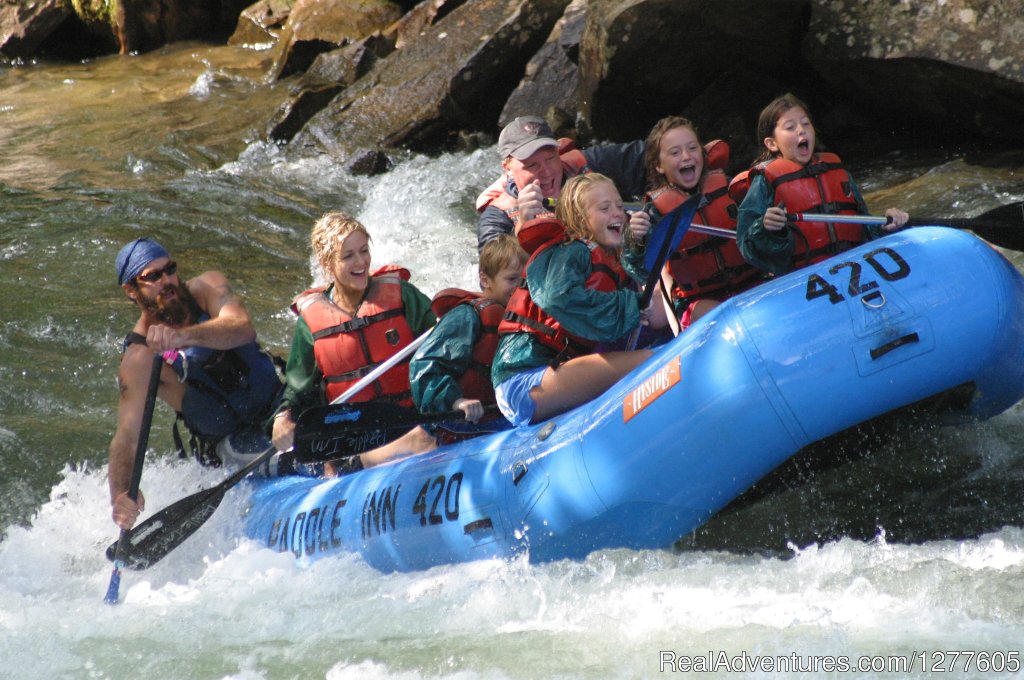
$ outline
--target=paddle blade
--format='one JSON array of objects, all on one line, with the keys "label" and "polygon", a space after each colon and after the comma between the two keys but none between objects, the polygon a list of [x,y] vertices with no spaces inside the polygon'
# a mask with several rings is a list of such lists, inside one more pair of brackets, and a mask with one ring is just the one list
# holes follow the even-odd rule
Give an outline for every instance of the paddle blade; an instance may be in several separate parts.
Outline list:
[{"label": "paddle blade", "polygon": [[[201,527],[216,510],[227,490],[226,486],[218,486],[197,493],[182,499],[167,507],[133,528],[128,534],[126,552],[123,562],[125,568],[133,570],[143,570],[158,562]],[[106,556],[110,560],[114,561],[118,542],[114,542],[106,549]]]},{"label": "paddle blade", "polygon": [[363,402],[355,404],[349,403],[308,408],[297,419],[294,446],[295,460],[300,463],[322,462],[356,455],[393,441],[422,421],[423,417],[414,410],[385,402]]},{"label": "paddle blade", "polygon": [[1024,251],[1024,203],[1013,203],[990,210],[976,217],[967,219],[964,227],[971,230],[980,237],[991,243],[1003,248],[1020,251]]},{"label": "paddle blade", "polygon": [[[644,262],[645,269],[649,272],[660,271],[667,255],[676,250],[684,237],[700,205],[701,195],[695,194],[659,220],[651,229],[649,233]],[[658,259],[662,259],[662,265],[658,264]],[[684,225],[682,229],[678,227]]]}]

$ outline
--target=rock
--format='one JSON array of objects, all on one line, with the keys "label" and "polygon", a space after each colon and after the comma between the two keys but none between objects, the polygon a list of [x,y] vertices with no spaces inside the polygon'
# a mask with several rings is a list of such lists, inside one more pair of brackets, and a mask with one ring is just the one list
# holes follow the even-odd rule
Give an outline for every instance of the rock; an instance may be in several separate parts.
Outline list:
[{"label": "rock", "polygon": [[383,30],[400,18],[402,14],[401,8],[389,0],[296,0],[281,35],[274,58],[272,77],[283,78],[294,73],[307,71],[318,55]]},{"label": "rock", "polygon": [[63,0],[3,0],[0,4],[0,53],[9,57],[32,57],[41,43],[62,23],[74,14]]},{"label": "rock", "polygon": [[228,41],[229,44],[251,46],[277,42],[280,36],[281,31],[291,12],[293,0],[262,0],[248,7],[239,15],[236,27]]},{"label": "rock", "polygon": [[96,3],[108,13],[113,6],[114,32],[120,42],[121,53],[150,51],[171,42],[196,39],[222,41],[228,37],[246,3],[242,0],[144,0],[122,1],[112,4],[105,0],[91,0],[95,7]]},{"label": "rock", "polygon": [[499,129],[518,116],[527,115],[540,115],[546,119],[557,135],[569,135],[573,133],[578,105],[579,70],[577,62],[579,51],[579,43],[586,19],[588,0],[572,0],[544,44],[527,64],[524,78],[509,97],[499,117],[498,124]]},{"label": "rock", "polygon": [[392,164],[386,153],[379,149],[364,149],[356,152],[346,165],[346,168],[349,173],[356,176],[363,175],[369,176],[381,174],[392,168]]},{"label": "rock", "polygon": [[405,146],[415,149],[440,148],[449,142],[449,133],[458,129],[492,130],[505,100],[518,81],[526,62],[547,36],[569,0],[470,0],[389,56],[312,118],[293,142],[301,147],[322,150],[343,159],[360,149]]},{"label": "rock", "polygon": [[881,127],[908,141],[930,144],[949,139],[951,134],[969,138],[985,138],[996,144],[1019,144],[1024,141],[1024,127],[1020,123],[1024,102],[1024,20],[1019,0],[948,0],[938,3],[895,3],[884,0],[836,0],[815,2],[804,44],[807,59],[850,108],[860,111],[862,116],[843,120],[849,126],[837,131],[844,135],[867,135]]},{"label": "rock", "polygon": [[348,46],[318,55],[309,70],[302,75],[289,97],[278,110],[268,126],[268,137],[279,142],[289,142],[307,122],[345,88],[367,73],[377,61],[395,49],[391,38],[375,34]]},{"label": "rock", "polygon": [[[722,73],[751,71],[784,83],[799,77],[800,65],[799,41],[806,23],[807,0],[738,0],[715,2],[693,0],[592,0],[580,46],[580,116],[596,138],[625,141],[646,136],[653,122],[666,115],[678,114],[710,87],[729,86],[718,78]],[[707,121],[694,121],[705,126]]]},{"label": "rock", "polygon": [[367,73],[378,61],[423,32],[428,27],[464,2],[464,0],[424,0],[416,7],[386,29],[384,34],[374,34],[345,47],[317,54],[288,99],[281,106],[271,121],[268,130],[269,137],[280,142],[288,141],[320,110],[345,88]]},{"label": "rock", "polygon": [[439,21],[449,13],[463,4],[466,0],[423,0],[404,16],[386,32],[395,34],[395,44],[398,49],[402,48],[411,40],[422,34],[425,30]]}]

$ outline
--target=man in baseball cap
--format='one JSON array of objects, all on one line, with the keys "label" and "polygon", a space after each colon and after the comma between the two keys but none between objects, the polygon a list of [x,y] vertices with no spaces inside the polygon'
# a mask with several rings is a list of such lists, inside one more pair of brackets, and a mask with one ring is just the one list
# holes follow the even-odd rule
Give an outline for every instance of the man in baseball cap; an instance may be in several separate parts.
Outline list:
[{"label": "man in baseball cap", "polygon": [[559,148],[559,143],[554,138],[551,128],[542,118],[531,116],[524,116],[516,118],[504,127],[499,137],[498,146],[503,161],[510,156],[521,161],[526,160],[537,151],[546,147]]},{"label": "man in baseball cap", "polygon": [[600,172],[611,177],[624,197],[640,197],[644,189],[644,143],[640,141],[624,144],[601,145],[582,150],[575,149],[570,139],[557,141],[550,126],[543,118],[535,116],[519,116],[506,124],[499,135],[498,146],[504,174],[477,197],[476,208],[480,214],[477,227],[479,249],[489,240],[503,233],[511,233],[530,220],[552,214],[551,204],[559,197],[564,180],[575,175],[593,171]]}]

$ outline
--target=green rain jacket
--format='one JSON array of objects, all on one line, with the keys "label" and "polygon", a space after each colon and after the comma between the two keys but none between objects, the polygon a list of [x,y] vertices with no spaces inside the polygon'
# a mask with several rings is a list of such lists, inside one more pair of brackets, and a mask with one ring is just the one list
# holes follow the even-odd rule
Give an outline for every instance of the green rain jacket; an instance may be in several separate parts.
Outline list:
[{"label": "green rain jacket", "polygon": [[[549,248],[536,257],[527,269],[526,278],[532,299],[572,334],[598,342],[612,342],[623,337],[639,324],[639,292],[625,288],[614,292],[602,292],[588,289],[583,285],[592,273],[592,267],[589,249],[583,241],[577,240]],[[541,344],[532,333],[516,332],[502,336],[492,366],[492,382],[496,386],[514,374],[550,364],[558,353]]]}]

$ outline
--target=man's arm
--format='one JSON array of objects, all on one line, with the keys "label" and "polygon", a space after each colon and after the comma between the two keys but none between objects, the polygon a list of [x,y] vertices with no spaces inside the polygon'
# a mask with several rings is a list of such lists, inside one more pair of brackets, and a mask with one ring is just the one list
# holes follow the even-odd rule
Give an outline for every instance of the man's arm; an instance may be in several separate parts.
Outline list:
[{"label": "man's arm", "polygon": [[139,345],[132,345],[126,351],[118,371],[118,386],[119,392],[117,429],[109,447],[108,472],[108,485],[115,523],[124,528],[131,528],[145,502],[140,490],[137,504],[126,496],[133,470],[148,388],[149,370],[153,355],[151,351]]},{"label": "man's arm", "polygon": [[159,352],[185,347],[196,346],[219,350],[232,349],[256,340],[256,333],[249,314],[240,296],[234,293],[226,277],[219,272],[209,271],[189,281],[186,285],[201,307],[211,317],[207,321],[183,328],[173,328],[161,324],[151,326],[147,334],[147,346]]},{"label": "man's arm", "polygon": [[638,200],[644,195],[647,180],[644,162],[645,143],[642,139],[621,144],[605,144],[584,148],[582,152],[591,170],[608,176],[616,186],[624,200]]},{"label": "man's arm", "polygon": [[500,209],[492,206],[487,206],[479,215],[477,227],[478,241],[478,250],[481,250],[486,242],[493,239],[502,234],[513,233],[513,223],[506,213]]}]

